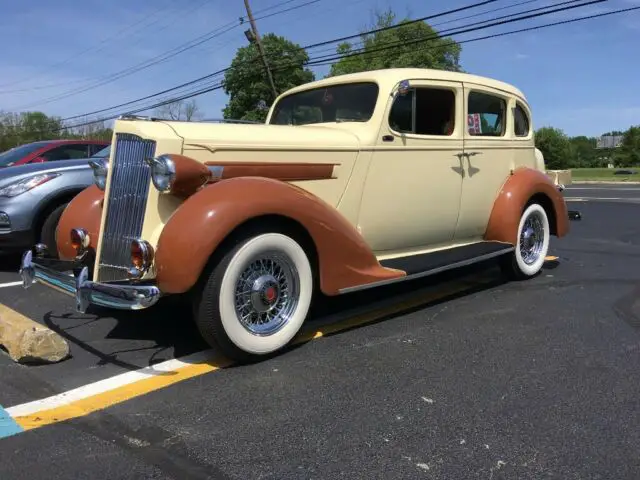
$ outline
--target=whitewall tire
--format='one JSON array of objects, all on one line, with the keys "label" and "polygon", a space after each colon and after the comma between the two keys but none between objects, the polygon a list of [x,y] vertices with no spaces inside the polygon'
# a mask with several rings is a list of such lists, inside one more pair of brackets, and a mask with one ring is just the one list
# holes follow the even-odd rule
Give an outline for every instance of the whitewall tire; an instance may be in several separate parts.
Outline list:
[{"label": "whitewall tire", "polygon": [[543,207],[535,203],[531,203],[525,210],[522,215],[518,226],[517,239],[517,243],[513,254],[504,265],[510,275],[519,278],[529,278],[534,276],[542,269],[548,252],[550,240],[550,230],[548,217]]},{"label": "whitewall tire", "polygon": [[290,236],[280,233],[262,233],[243,240],[225,254],[212,270],[201,294],[200,302],[196,309],[196,321],[203,337],[212,345],[219,346],[226,355],[237,360],[249,360],[278,351],[287,345],[299,331],[307,316],[313,295],[314,284],[312,268],[305,250]]}]

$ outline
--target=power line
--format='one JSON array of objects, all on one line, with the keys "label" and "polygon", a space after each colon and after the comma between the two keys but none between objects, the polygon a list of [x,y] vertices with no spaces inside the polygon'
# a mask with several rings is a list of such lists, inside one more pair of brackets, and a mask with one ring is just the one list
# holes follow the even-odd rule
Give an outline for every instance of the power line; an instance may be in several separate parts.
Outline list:
[{"label": "power line", "polygon": [[[131,105],[140,101],[152,98],[199,82],[227,72],[233,67],[227,67],[210,74],[205,75],[177,86],[131,101],[111,107],[98,110],[88,113],[77,115],[63,119],[65,121],[81,117],[98,113],[102,113],[106,111]],[[467,10],[495,2],[496,0],[485,0],[481,2],[423,17],[423,19],[432,18],[436,18]],[[302,50],[308,50],[331,43],[335,43],[341,41],[347,37],[342,37],[335,40],[323,41],[318,43],[306,45],[301,47]],[[374,29],[363,34],[369,34],[384,30],[399,28],[408,24],[406,23],[385,27],[382,29]],[[246,62],[249,64],[260,60],[259,55]],[[415,20],[410,23],[414,23],[420,20]],[[359,36],[355,34],[353,37]]]},{"label": "power line", "polygon": [[[449,43],[449,45],[469,43],[474,42],[511,35],[524,32],[537,30],[554,26],[568,24],[591,19],[603,17],[626,12],[639,10],[640,6],[637,6],[608,12],[590,15],[556,22],[504,32],[478,37],[457,42],[453,41]],[[128,112],[125,114],[134,114],[162,106],[176,101],[180,101],[207,93],[216,90],[221,89],[223,85],[213,85],[208,87],[180,97],[175,97],[155,104],[149,105]],[[48,132],[52,133],[110,120],[117,118],[119,114],[77,124],[66,126],[60,129],[50,130]],[[445,47],[446,45],[437,45],[435,46],[422,47],[426,50]],[[336,61],[326,60],[320,60],[326,64],[330,64]],[[482,29],[489,28],[490,26],[477,28]],[[541,16],[540,13],[534,16]],[[359,56],[364,53],[358,53]],[[46,131],[39,133],[48,133]]]},{"label": "power line", "polygon": [[[482,21],[477,22],[461,27],[456,27],[431,35],[411,40],[403,40],[385,45],[365,52],[356,51],[352,53],[341,54],[339,58],[345,58],[378,52],[402,46],[408,46],[423,42],[440,38],[445,34],[452,35],[458,35],[483,29],[547,15],[576,8],[580,8],[598,3],[609,1],[610,0],[592,0],[576,5],[571,5],[542,12],[538,11],[550,7],[543,7]],[[573,4],[582,0],[567,0],[556,5],[562,5]],[[335,56],[327,55],[324,57],[329,57],[322,61],[338,58]],[[516,15],[521,15],[516,18],[508,18]],[[488,22],[494,22],[483,26]],[[536,11],[540,13],[531,13]],[[527,13],[527,15],[522,15],[523,13]],[[313,63],[308,64],[313,66]]]},{"label": "power line", "polygon": [[[232,21],[197,37],[170,50],[127,68],[104,77],[98,82],[79,89],[70,90],[32,103],[12,108],[15,109],[23,109],[43,105],[74,96],[110,83],[143,70],[164,62],[184,52],[192,49],[228,32],[242,25],[236,21]],[[285,13],[322,1],[323,0],[314,0],[257,18],[258,19],[266,18]]]}]

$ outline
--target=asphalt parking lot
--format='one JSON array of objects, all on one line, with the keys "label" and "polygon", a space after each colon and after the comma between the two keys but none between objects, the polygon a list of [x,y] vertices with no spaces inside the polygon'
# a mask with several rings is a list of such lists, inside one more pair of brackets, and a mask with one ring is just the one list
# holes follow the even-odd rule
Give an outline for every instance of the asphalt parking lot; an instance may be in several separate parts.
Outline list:
[{"label": "asphalt parking lot", "polygon": [[[197,374],[138,395],[132,385],[126,400],[100,396],[63,420],[0,439],[0,479],[65,478],[118,479],[122,478],[347,479],[433,478],[540,479],[640,479],[640,276],[640,186],[575,185],[565,192],[571,207],[582,210],[583,221],[572,223],[570,237],[552,241],[551,254],[557,256],[535,280],[505,283],[492,263],[439,277],[332,300],[318,306],[305,334],[294,348],[262,363],[241,367],[210,365]],[[71,345],[72,357],[56,365],[20,366],[0,354],[0,404],[6,409],[204,350],[186,309],[171,301],[134,315],[101,311],[83,315],[74,313],[71,299],[37,285],[25,293],[19,285],[0,288],[0,304],[44,324],[63,335]],[[17,259],[1,259],[0,285],[17,281]]]}]

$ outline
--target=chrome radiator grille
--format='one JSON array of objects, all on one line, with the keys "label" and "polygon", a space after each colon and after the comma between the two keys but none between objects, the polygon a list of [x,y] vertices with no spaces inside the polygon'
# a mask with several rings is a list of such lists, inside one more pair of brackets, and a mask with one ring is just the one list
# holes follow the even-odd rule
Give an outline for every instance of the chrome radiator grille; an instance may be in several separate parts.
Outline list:
[{"label": "chrome radiator grille", "polygon": [[101,250],[97,275],[100,282],[123,280],[128,278],[127,272],[131,265],[130,254],[131,241],[141,236],[150,182],[150,167],[144,162],[145,158],[154,156],[156,143],[130,134],[116,134],[116,146],[109,168],[112,169],[109,196],[105,201],[107,212],[101,239]]}]

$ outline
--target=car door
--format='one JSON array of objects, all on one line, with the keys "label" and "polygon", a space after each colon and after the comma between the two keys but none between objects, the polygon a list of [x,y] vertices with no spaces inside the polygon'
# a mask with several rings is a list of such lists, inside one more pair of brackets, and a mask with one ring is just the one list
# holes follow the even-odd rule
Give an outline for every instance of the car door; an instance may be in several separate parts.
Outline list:
[{"label": "car door", "polygon": [[462,183],[460,157],[463,151],[463,86],[460,82],[412,80],[406,93],[401,93],[397,86],[390,96],[377,140],[372,154],[363,192],[358,224],[361,233],[375,253],[381,255],[449,244],[452,240],[458,217]]},{"label": "car door", "polygon": [[464,82],[465,109],[464,148],[463,165],[464,171],[459,219],[455,234],[456,241],[480,240],[484,235],[496,195],[514,166],[514,147],[510,111],[515,105],[513,97],[505,92],[482,85]]}]

